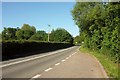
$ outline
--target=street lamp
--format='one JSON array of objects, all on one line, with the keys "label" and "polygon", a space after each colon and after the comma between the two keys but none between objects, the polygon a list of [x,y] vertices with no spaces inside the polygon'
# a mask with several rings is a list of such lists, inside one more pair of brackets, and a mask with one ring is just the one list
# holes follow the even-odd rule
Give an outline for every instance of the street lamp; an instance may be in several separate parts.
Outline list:
[{"label": "street lamp", "polygon": [[[49,40],[50,30],[49,28],[48,34],[48,42],[51,41]],[[48,27],[50,28],[50,25],[48,23]]]}]

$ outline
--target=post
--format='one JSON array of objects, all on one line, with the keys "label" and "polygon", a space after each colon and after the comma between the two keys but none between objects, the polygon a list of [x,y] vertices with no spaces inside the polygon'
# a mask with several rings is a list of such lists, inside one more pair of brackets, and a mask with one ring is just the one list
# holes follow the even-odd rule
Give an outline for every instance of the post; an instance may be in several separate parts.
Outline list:
[{"label": "post", "polygon": [[[49,39],[50,29],[48,32],[48,43],[50,40]],[[49,25],[48,25],[49,27],[51,26]]]}]

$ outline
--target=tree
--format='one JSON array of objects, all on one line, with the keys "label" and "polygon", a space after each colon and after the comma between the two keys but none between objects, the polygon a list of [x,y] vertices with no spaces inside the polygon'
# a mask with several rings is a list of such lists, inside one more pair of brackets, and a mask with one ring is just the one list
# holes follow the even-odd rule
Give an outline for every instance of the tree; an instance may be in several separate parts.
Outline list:
[{"label": "tree", "polygon": [[36,33],[36,28],[33,26],[28,25],[30,24],[23,24],[22,29],[21,27],[22,30],[31,31],[33,34]]},{"label": "tree", "polygon": [[36,33],[36,28],[33,26],[31,26],[27,24],[23,24],[23,25],[20,30],[17,31],[16,34],[18,41],[19,39],[23,39],[27,40],[33,35]]},{"label": "tree", "polygon": [[2,39],[5,40],[15,40],[16,38],[15,33],[16,35],[16,31],[19,29],[15,28],[9,28],[11,27],[7,28],[3,28],[5,29],[2,31]]},{"label": "tree", "polygon": [[0,40],[2,40],[2,33],[0,33]]},{"label": "tree", "polygon": [[44,31],[37,31],[37,33],[33,35],[28,39],[31,40],[36,40],[43,41],[47,41],[47,33]]},{"label": "tree", "polygon": [[118,38],[118,33],[120,29],[119,30],[120,22],[119,24],[120,20],[120,14],[119,16],[120,7],[119,3],[120,3],[120,2],[107,3],[108,4],[100,3],[89,3],[83,2],[85,3],[76,3],[76,4],[73,9],[72,11],[72,15],[75,22],[77,24],[81,31],[80,32],[80,36],[82,40],[83,42],[84,40],[84,42],[83,46],[93,50],[95,50],[99,51],[104,54],[108,54],[112,57],[116,59],[118,61],[119,58],[120,60],[120,57],[117,57],[120,55],[119,52],[118,44],[120,44]]},{"label": "tree", "polygon": [[52,31],[50,35],[50,41],[59,42],[68,42],[73,43],[73,38],[70,33],[66,31],[66,30],[62,28],[57,28],[59,29],[53,30]]},{"label": "tree", "polygon": [[18,30],[16,33],[17,40],[20,40],[25,39],[23,33],[24,35],[24,30]]},{"label": "tree", "polygon": [[80,37],[81,36],[76,36],[74,39],[74,44],[81,44],[82,42],[82,41]]}]

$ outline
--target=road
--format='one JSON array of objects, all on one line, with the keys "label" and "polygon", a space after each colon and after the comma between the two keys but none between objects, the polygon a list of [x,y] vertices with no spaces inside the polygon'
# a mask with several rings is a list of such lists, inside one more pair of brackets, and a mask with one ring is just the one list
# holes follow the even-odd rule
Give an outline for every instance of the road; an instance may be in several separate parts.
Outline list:
[{"label": "road", "polygon": [[88,55],[83,54],[78,51],[79,46],[75,46],[73,47],[72,47],[55,51],[51,52],[49,52],[42,54],[31,56],[23,58],[16,59],[3,62],[3,64],[4,65],[0,66],[2,69],[2,77],[5,78],[80,78],[85,77],[90,78],[88,77],[99,78],[103,78],[107,77],[103,74],[105,73],[101,68],[97,61],[97,60],[92,57]]}]

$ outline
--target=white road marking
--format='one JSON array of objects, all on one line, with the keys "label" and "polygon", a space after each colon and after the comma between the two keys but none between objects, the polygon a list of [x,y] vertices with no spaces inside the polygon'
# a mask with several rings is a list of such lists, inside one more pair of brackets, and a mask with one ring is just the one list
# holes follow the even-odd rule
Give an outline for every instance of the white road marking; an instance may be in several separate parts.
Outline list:
[{"label": "white road marking", "polygon": [[74,53],[72,54],[74,54],[78,53],[76,52]]},{"label": "white road marking", "polygon": [[45,70],[46,72],[51,70],[52,69],[54,68],[49,68]]},{"label": "white road marking", "polygon": [[59,65],[61,63],[58,63],[54,65]]},{"label": "white road marking", "polygon": [[44,57],[55,54],[59,52],[62,52],[70,49],[72,48],[67,48],[69,49],[65,49],[58,51],[54,52],[44,55],[36,57],[31,58],[24,60],[14,62],[7,64],[1,65],[0,68],[3,67],[4,67],[16,64],[29,61],[32,60],[34,60],[39,58]]},{"label": "white road marking", "polygon": [[69,55],[69,59],[71,56],[72,55]]},{"label": "white road marking", "polygon": [[68,59],[69,59],[69,57],[65,58]]},{"label": "white road marking", "polygon": [[39,75],[37,75],[31,78],[38,78],[42,75],[37,74]]},{"label": "white road marking", "polygon": [[65,60],[62,60],[63,63]]}]

